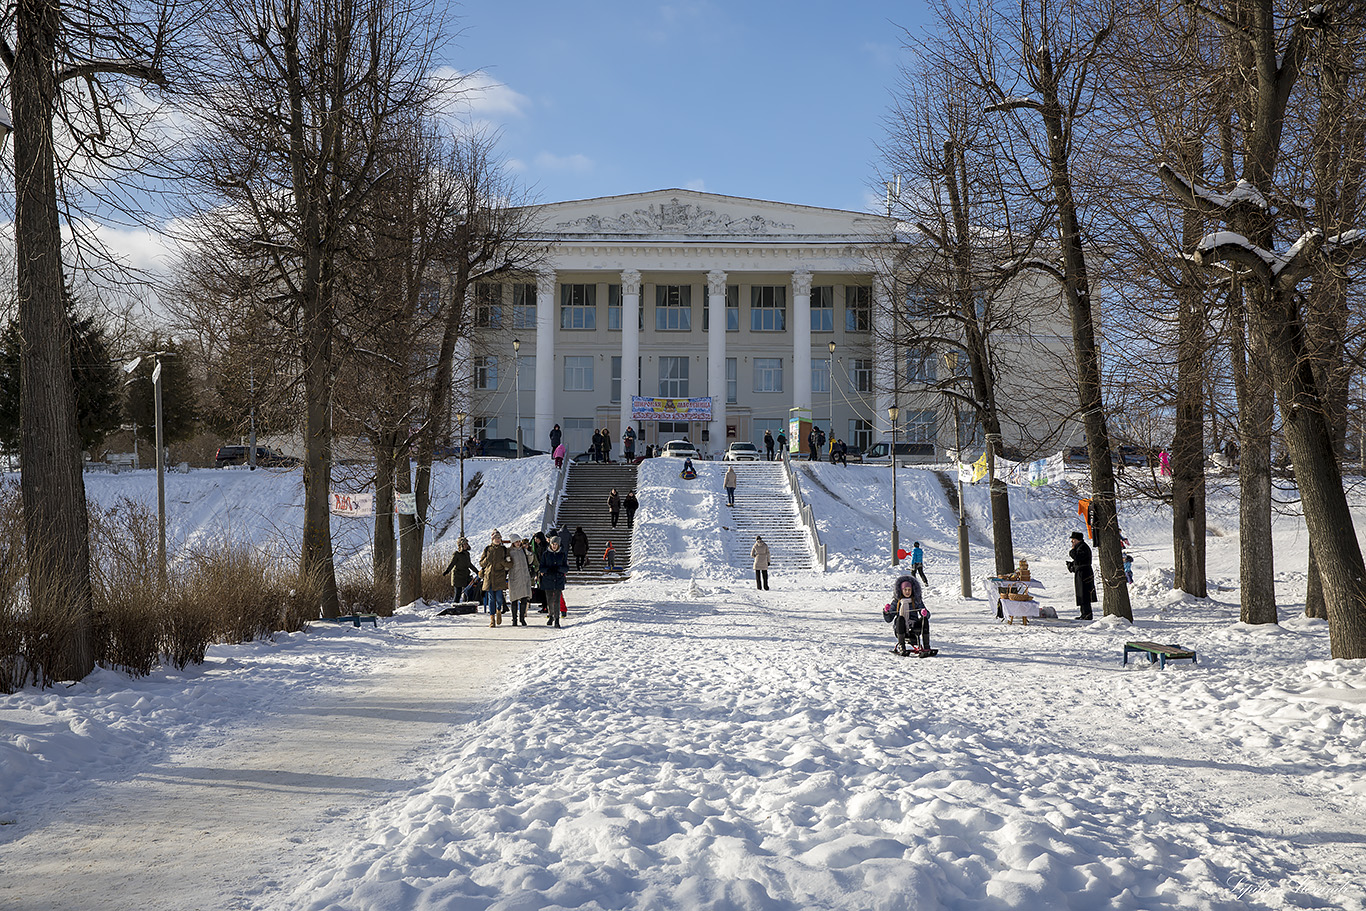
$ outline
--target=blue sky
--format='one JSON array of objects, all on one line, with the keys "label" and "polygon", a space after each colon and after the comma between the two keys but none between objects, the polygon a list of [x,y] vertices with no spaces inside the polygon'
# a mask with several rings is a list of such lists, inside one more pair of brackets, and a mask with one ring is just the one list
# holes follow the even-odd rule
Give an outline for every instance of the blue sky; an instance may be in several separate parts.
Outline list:
[{"label": "blue sky", "polygon": [[542,202],[622,194],[677,187],[823,207],[860,210],[880,206],[875,159],[902,59],[903,26],[918,32],[927,15],[923,3],[745,0],[656,3],[601,0],[585,3],[530,0],[486,0],[451,6],[460,33],[445,59],[458,72],[479,72],[493,82],[475,103],[478,117],[501,131],[499,152]]}]

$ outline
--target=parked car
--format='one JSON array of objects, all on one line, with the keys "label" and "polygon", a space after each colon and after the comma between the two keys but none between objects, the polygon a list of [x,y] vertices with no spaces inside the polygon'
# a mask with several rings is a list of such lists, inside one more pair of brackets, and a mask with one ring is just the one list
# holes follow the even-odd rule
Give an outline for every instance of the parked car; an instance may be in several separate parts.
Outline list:
[{"label": "parked car", "polygon": [[763,459],[759,450],[752,442],[730,442],[722,457],[722,461],[759,461]]},{"label": "parked car", "polygon": [[[895,442],[895,452],[898,457],[903,458],[913,457],[918,458],[933,457],[934,453],[933,444],[927,443],[903,442]],[[867,463],[877,463],[890,464],[891,460],[889,445],[886,441],[873,443],[862,455],[862,462]]]},{"label": "parked car", "polygon": [[[302,465],[302,460],[295,457],[282,454],[266,447],[258,446],[256,450],[256,466],[272,468],[279,467],[290,468]],[[215,457],[215,466],[220,468],[229,465],[240,465],[247,464],[250,447],[242,445],[225,445],[218,448]]]},{"label": "parked car", "polygon": [[[483,440],[477,454],[486,457],[517,458],[517,443],[515,438],[492,438]],[[523,457],[545,455],[545,452],[531,448],[523,441],[522,452]]]},{"label": "parked car", "polygon": [[668,457],[701,459],[701,455],[695,446],[688,441],[680,439],[666,442],[657,455]]}]

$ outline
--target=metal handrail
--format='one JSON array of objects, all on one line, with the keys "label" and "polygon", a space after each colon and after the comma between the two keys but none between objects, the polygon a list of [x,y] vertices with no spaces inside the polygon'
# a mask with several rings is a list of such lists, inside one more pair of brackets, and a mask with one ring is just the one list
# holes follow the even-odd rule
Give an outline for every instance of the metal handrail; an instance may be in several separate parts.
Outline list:
[{"label": "metal handrail", "polygon": [[551,492],[546,495],[546,501],[541,528],[542,534],[547,533],[553,524],[566,483],[570,460],[566,457],[560,468],[556,469],[556,473]]},{"label": "metal handrail", "polygon": [[799,482],[796,474],[789,459],[781,459],[782,463],[798,508],[799,515],[810,536],[817,563],[822,571],[827,571],[827,550],[820,538],[813,510],[805,501],[802,495]]}]

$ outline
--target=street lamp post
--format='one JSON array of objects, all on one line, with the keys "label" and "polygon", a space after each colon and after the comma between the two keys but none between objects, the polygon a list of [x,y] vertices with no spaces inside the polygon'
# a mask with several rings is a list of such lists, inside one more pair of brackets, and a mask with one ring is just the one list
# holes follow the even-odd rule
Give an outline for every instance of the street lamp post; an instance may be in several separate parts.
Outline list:
[{"label": "street lamp post", "polygon": [[895,441],[897,421],[899,414],[898,406],[893,405],[888,410],[890,422],[890,440],[889,444],[892,468],[892,500],[891,560],[893,567],[900,564],[899,546],[899,537],[897,519],[897,495]]},{"label": "street lamp post", "polygon": [[[830,405],[829,423],[832,448],[835,438],[834,410],[835,406],[835,389],[834,354],[836,347],[836,343],[832,340],[828,343],[829,359]],[[833,448],[831,459],[833,463]]]},{"label": "street lamp post", "polygon": [[512,343],[514,351],[514,389],[516,424],[516,435],[517,458],[519,459],[523,457],[522,430],[520,424],[520,383],[519,379],[520,367],[520,358],[518,353],[520,348],[520,342],[519,338],[514,338]]},{"label": "street lamp post", "polygon": [[[161,357],[167,352],[159,351],[151,355],[155,360],[152,378],[154,389],[154,400],[158,520],[158,571],[160,583],[164,585],[167,579],[166,546],[166,519],[164,474],[165,470],[165,455],[163,445],[163,420],[161,375],[162,371]],[[142,357],[140,356],[123,366],[125,374],[132,374],[141,363]]]},{"label": "street lamp post", "polygon": [[465,536],[464,521],[464,494],[465,490],[464,463],[466,447],[464,437],[464,429],[465,413],[459,412],[456,416],[458,424],[457,444],[459,448],[460,480],[459,503],[460,538]]}]

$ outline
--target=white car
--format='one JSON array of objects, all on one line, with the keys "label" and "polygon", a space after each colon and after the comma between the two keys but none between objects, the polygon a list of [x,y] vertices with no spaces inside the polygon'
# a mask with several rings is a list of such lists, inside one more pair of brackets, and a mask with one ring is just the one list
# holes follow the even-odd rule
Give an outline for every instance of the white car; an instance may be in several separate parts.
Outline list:
[{"label": "white car", "polygon": [[751,442],[737,442],[729,443],[726,451],[722,457],[722,461],[730,461],[734,462],[745,461],[761,461],[762,457],[757,447]]},{"label": "white car", "polygon": [[701,455],[694,445],[686,440],[675,440],[665,443],[659,453],[660,456],[682,458],[701,459]]}]

